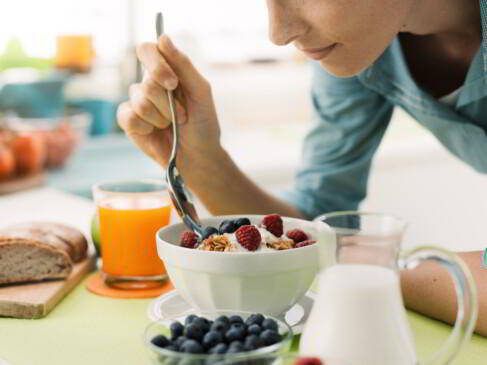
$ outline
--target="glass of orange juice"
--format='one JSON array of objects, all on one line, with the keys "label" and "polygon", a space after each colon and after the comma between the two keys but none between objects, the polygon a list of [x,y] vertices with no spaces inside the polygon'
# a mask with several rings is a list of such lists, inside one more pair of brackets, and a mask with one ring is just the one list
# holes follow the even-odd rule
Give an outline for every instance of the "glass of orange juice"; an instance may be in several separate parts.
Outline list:
[{"label": "glass of orange juice", "polygon": [[106,182],[93,185],[93,194],[96,205],[100,228],[100,237],[102,264],[101,274],[106,285],[122,289],[142,289],[160,286],[167,278],[164,264],[158,256],[156,246],[156,233],[160,228],[169,224],[171,217],[171,207],[170,198],[166,186],[162,181],[152,180],[135,180],[131,181]]}]

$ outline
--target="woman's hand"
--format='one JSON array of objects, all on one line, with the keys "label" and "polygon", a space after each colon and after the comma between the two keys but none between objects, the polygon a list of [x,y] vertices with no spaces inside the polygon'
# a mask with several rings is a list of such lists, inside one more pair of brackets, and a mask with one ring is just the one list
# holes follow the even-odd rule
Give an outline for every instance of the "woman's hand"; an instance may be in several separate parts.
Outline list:
[{"label": "woman's hand", "polygon": [[170,115],[166,90],[174,90],[177,101],[176,110],[180,127],[180,146],[177,163],[179,171],[188,185],[212,214],[226,214],[279,213],[286,216],[302,216],[295,208],[269,195],[260,189],[241,172],[220,144],[220,131],[210,85],[195,68],[188,57],[175,48],[169,38],[164,35],[159,40],[158,44],[146,43],[137,48],[137,56],[148,71],[141,84],[132,85],[129,92],[130,101],[120,105],[118,112],[118,121],[121,127],[137,146],[161,165],[166,167],[172,146],[172,130],[170,126]]},{"label": "woman's hand", "polygon": [[167,36],[163,34],[157,43],[144,43],[137,48],[137,56],[146,69],[143,82],[131,85],[129,92],[130,100],[120,105],[117,114],[118,123],[128,136],[142,150],[161,165],[166,168],[172,147],[172,139],[171,118],[166,90],[175,90],[177,119],[180,125],[180,149],[178,153],[178,167],[186,178],[193,170],[193,165],[206,156],[212,156],[214,151],[218,150],[220,146],[220,131],[210,86],[208,82],[196,69],[187,56],[178,50]]}]

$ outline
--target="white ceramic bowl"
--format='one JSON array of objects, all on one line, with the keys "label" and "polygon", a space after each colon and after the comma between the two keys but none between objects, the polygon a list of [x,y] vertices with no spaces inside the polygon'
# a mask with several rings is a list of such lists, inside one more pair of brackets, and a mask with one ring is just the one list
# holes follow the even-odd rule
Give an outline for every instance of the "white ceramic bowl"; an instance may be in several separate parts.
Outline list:
[{"label": "white ceramic bowl", "polygon": [[[171,281],[185,299],[196,308],[206,311],[221,309],[264,313],[275,316],[282,314],[299,301],[309,288],[319,270],[334,263],[336,250],[335,235],[327,225],[321,222],[315,222],[283,217],[284,231],[299,228],[310,234],[317,242],[316,244],[296,249],[271,252],[214,252],[189,249],[179,246],[180,233],[189,230],[181,223],[162,228],[156,235],[158,255],[164,262]],[[218,227],[223,220],[243,217],[234,215],[208,218],[202,220],[202,225]],[[246,215],[253,224],[258,224],[264,217],[259,215],[252,216]]]}]

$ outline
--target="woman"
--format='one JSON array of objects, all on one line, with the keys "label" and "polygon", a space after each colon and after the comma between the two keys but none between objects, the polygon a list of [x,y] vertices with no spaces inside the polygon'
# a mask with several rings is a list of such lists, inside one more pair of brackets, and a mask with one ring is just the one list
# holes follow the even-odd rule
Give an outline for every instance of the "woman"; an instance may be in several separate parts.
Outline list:
[{"label": "woman", "polygon": [[[180,170],[190,188],[213,214],[256,213],[262,214],[276,212],[286,216],[310,218],[329,211],[354,210],[365,196],[370,163],[390,120],[393,106],[400,106],[434,134],[447,149],[481,173],[487,173],[487,40],[483,43],[482,24],[487,24],[487,0],[431,0],[267,0],[270,38],[277,45],[292,44],[315,62],[315,67],[312,91],[315,125],[304,141],[303,167],[298,173],[294,189],[280,198],[269,195],[249,180],[220,145],[220,130],[209,84],[186,56],[178,50],[167,36],[160,37],[158,44],[144,43],[137,50],[137,55],[148,71],[142,83],[130,86],[130,101],[121,105],[118,112],[119,124],[138,147],[160,164],[166,166],[171,144],[171,136],[166,90],[177,89],[178,98],[177,111],[181,125]],[[436,266],[423,265],[418,269],[403,275],[402,280],[405,302],[410,308],[451,323],[454,319],[455,298],[448,276]],[[480,252],[459,254],[469,265],[477,280],[481,306],[476,331],[487,336],[487,271],[480,268]]]}]

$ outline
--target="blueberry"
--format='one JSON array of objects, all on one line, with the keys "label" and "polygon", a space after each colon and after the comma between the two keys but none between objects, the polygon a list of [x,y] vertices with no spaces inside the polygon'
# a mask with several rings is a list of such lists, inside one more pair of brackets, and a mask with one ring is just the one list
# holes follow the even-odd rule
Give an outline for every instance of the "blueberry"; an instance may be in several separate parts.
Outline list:
[{"label": "blueberry", "polygon": [[257,324],[252,324],[247,328],[247,332],[252,335],[259,335],[262,331],[261,327]]},{"label": "blueberry", "polygon": [[251,225],[251,223],[249,219],[247,218],[240,218],[235,220],[234,221],[234,222],[237,227],[237,229],[242,226],[247,225]]},{"label": "blueberry", "polygon": [[227,353],[237,353],[245,351],[243,343],[239,341],[233,341],[230,345],[227,351]]},{"label": "blueberry", "polygon": [[151,339],[151,343],[158,347],[163,348],[167,347],[166,346],[170,345],[170,342],[166,336],[162,335],[156,335]]},{"label": "blueberry", "polygon": [[241,316],[235,315],[229,317],[229,322],[232,324],[237,323],[241,323],[243,324],[244,322]]},{"label": "blueberry", "polygon": [[249,316],[245,322],[248,326],[255,324],[259,325],[260,326],[265,319],[265,317],[261,314],[253,314]]},{"label": "blueberry", "polygon": [[233,328],[235,328],[239,330],[243,330],[245,333],[247,329],[247,326],[243,323],[232,323],[230,327],[230,329]]},{"label": "blueberry", "polygon": [[186,341],[185,341],[181,347],[181,351],[185,353],[200,354],[204,352],[204,351],[203,347],[196,341],[191,339]]},{"label": "blueberry", "polygon": [[245,341],[244,346],[248,351],[257,349],[261,346],[261,342],[259,336],[257,335],[250,335],[246,337]]},{"label": "blueberry", "polygon": [[215,319],[215,322],[223,322],[229,324],[230,324],[229,318],[227,316],[223,315]]},{"label": "blueberry", "polygon": [[173,336],[171,336],[173,340],[178,338],[178,337],[182,336],[184,331],[184,327],[181,323],[176,321],[177,322],[173,322],[170,326],[171,334]]},{"label": "blueberry", "polygon": [[276,332],[277,331],[267,329],[262,332],[259,337],[263,345],[267,346],[272,345],[280,341],[281,339],[280,335]]},{"label": "blueberry", "polygon": [[245,336],[245,332],[243,327],[241,328],[231,327],[225,334],[225,338],[228,343],[229,341],[229,343],[234,341],[243,340]]},{"label": "blueberry", "polygon": [[220,343],[210,349],[209,352],[211,354],[225,354],[227,351],[228,350],[228,346],[224,343]]},{"label": "blueberry", "polygon": [[268,318],[262,322],[262,326],[261,327],[266,330],[273,330],[277,332],[278,328],[278,325],[276,321],[272,319]]},{"label": "blueberry", "polygon": [[174,345],[170,345],[164,348],[167,350],[174,351],[174,352],[178,352],[178,350],[179,350],[177,346]]},{"label": "blueberry", "polygon": [[195,319],[194,320],[191,324],[199,327],[204,331],[202,332],[207,332],[210,328],[210,326],[209,321],[205,318],[199,317]]},{"label": "blueberry", "polygon": [[202,239],[206,239],[214,234],[218,234],[220,232],[214,227],[209,226],[205,228],[204,227]]},{"label": "blueberry", "polygon": [[181,349],[182,344],[186,341],[188,340],[188,338],[184,336],[182,336],[178,337],[174,342],[174,345],[179,349]]},{"label": "blueberry", "polygon": [[220,320],[217,320],[211,325],[210,330],[211,331],[215,331],[220,332],[224,334],[227,330],[228,331],[230,327],[229,324]]},{"label": "blueberry", "polygon": [[204,335],[202,343],[205,348],[209,349],[215,346],[223,341],[223,336],[221,332],[211,331]]},{"label": "blueberry", "polygon": [[220,224],[219,228],[219,232],[220,234],[229,233],[234,233],[239,227],[233,222],[235,221],[225,220]]},{"label": "blueberry", "polygon": [[185,324],[186,326],[193,322],[196,318],[198,318],[197,316],[192,314],[192,315],[187,316],[185,320]]},{"label": "blueberry", "polygon": [[185,329],[184,334],[188,339],[192,339],[197,341],[201,341],[204,335],[204,331],[203,328],[196,324],[190,323]]}]

